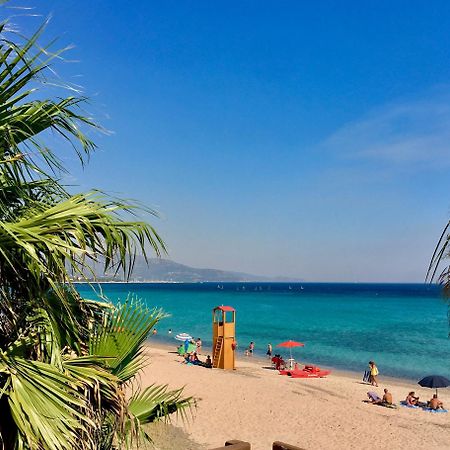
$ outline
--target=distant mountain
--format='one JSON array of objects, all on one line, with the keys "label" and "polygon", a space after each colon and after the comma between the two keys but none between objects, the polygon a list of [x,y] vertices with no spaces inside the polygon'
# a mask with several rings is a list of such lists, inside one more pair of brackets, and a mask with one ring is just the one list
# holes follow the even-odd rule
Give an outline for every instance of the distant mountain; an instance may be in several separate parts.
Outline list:
[{"label": "distant mountain", "polygon": [[[129,281],[168,282],[234,282],[257,281],[301,281],[280,277],[267,277],[244,273],[205,268],[196,268],[181,264],[170,260],[154,258],[150,259],[148,265],[145,261],[143,257],[137,257],[132,275]],[[94,273],[99,281],[113,280],[118,281],[124,280],[120,273],[116,278],[111,274],[104,274],[99,267],[94,269]]]}]

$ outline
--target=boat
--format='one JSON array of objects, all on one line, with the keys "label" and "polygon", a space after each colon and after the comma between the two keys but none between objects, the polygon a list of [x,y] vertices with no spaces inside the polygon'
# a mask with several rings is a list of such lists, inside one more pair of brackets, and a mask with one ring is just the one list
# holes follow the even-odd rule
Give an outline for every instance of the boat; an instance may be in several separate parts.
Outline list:
[{"label": "boat", "polygon": [[331,373],[331,370],[325,370],[321,369],[317,366],[309,365],[305,365],[303,369],[299,369],[298,367],[294,367],[294,369],[279,370],[279,374],[289,376],[293,378],[321,378],[325,377]]}]

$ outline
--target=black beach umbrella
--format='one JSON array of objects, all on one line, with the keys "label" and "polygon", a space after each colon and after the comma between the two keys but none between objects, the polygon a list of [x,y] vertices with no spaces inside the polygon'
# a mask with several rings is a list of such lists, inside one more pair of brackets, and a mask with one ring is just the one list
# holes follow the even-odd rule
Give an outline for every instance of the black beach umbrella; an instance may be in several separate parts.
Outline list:
[{"label": "black beach umbrella", "polygon": [[442,376],[436,375],[431,375],[425,377],[418,382],[420,386],[429,388],[436,389],[436,395],[437,393],[437,389],[440,388],[444,388],[450,386],[450,380]]}]

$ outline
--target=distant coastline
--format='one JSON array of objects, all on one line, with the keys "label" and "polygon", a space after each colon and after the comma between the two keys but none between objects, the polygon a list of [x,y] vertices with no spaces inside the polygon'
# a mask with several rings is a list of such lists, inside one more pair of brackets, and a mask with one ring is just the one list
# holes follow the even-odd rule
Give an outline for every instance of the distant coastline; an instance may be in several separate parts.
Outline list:
[{"label": "distant coastline", "polygon": [[299,282],[304,281],[294,277],[274,276],[264,276],[225,270],[206,268],[197,268],[178,263],[167,259],[157,258],[151,258],[146,261],[144,257],[138,256],[135,261],[132,273],[132,279],[129,281],[124,280],[122,274],[104,272],[104,265],[100,262],[95,264],[90,272],[76,278],[72,281],[102,282],[100,283],[117,282],[156,283],[179,283],[194,282],[198,283],[209,282],[225,283],[226,282]]}]

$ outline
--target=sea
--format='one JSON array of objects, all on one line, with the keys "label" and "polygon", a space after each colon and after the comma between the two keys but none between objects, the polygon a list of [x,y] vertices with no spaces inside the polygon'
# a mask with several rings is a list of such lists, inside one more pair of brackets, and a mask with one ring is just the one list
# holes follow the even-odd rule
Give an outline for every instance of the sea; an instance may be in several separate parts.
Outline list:
[{"label": "sea", "polygon": [[114,302],[124,302],[131,298],[142,302],[151,308],[161,308],[168,316],[159,322],[156,335],[149,337],[150,341],[178,345],[174,335],[183,332],[202,339],[205,353],[212,344],[212,308],[221,305],[232,306],[236,311],[236,327],[237,351],[243,355],[250,342],[255,342],[255,355],[264,356],[270,342],[275,352],[288,357],[289,350],[275,347],[281,342],[291,340],[302,342],[305,346],[292,349],[293,357],[302,363],[310,363],[325,367],[362,373],[366,370],[369,360],[375,361],[380,371],[380,375],[415,380],[427,375],[438,374],[450,378],[450,347],[448,313],[448,303],[442,297],[440,288],[435,285],[415,284],[311,283],[247,283],[107,283],[96,286],[96,293],[89,285],[79,284],[78,291],[86,298],[95,298],[99,293]]}]

